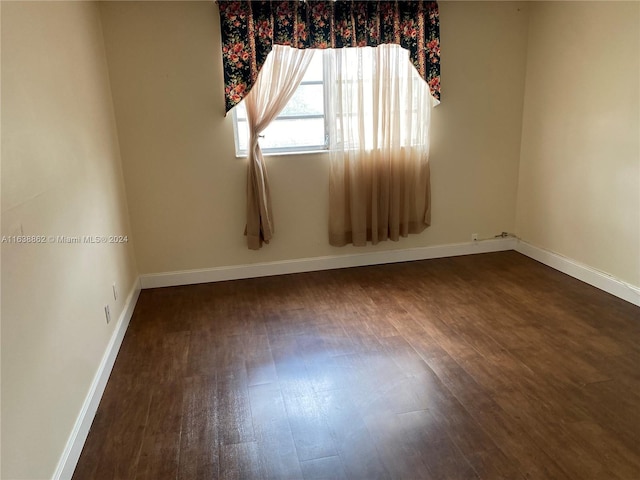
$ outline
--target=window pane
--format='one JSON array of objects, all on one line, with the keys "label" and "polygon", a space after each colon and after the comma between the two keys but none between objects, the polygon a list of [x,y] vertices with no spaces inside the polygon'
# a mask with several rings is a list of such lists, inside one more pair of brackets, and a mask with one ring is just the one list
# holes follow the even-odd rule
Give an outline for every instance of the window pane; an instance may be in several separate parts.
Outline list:
[{"label": "window pane", "polygon": [[[264,152],[282,150],[299,150],[325,148],[324,93],[323,83],[306,83],[308,82],[323,82],[323,55],[319,52],[315,51],[311,62],[299,87],[280,114],[263,133],[264,137],[260,139],[260,144]],[[248,141],[248,131],[246,109],[243,101],[234,108],[234,114],[238,144],[238,154],[246,153]],[[322,118],[287,119],[286,116],[318,116]]]},{"label": "window pane", "polygon": [[247,117],[245,104],[243,99],[243,101],[242,101],[234,107],[236,116],[237,116],[237,119],[241,119],[246,120]]},{"label": "window pane", "polygon": [[324,146],[324,118],[312,119],[282,120],[276,119],[264,131],[264,138],[260,138],[260,144],[263,149],[295,147],[313,147]]},{"label": "window pane", "polygon": [[[324,136],[324,118],[318,118],[316,119],[274,120],[263,132],[264,137],[260,139],[260,146],[264,152],[274,149],[301,148],[308,147],[317,148],[319,147],[324,148],[325,141]],[[246,153],[248,140],[248,129],[247,122],[238,120],[237,125],[238,132],[239,150]]]},{"label": "window pane", "polygon": [[311,84],[309,85],[300,85],[279,116],[298,115],[323,115],[324,109],[323,84]]},{"label": "window pane", "polygon": [[248,137],[248,126],[246,121],[237,121],[236,126],[237,130],[238,144],[238,153],[242,153],[240,152],[246,153],[247,149]]}]

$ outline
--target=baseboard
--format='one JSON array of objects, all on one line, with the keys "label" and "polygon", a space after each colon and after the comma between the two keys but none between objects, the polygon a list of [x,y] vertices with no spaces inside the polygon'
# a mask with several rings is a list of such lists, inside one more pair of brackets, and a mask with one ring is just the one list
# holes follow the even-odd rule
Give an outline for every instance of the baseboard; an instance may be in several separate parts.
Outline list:
[{"label": "baseboard", "polygon": [[640,307],[640,288],[627,283],[612,276],[581,263],[558,254],[532,245],[523,241],[518,241],[515,247],[515,250],[550,267],[555,269],[613,295],[631,303]]},{"label": "baseboard", "polygon": [[53,477],[54,480],[71,479],[78,461],[104,391],[117,355],[133,313],[140,291],[140,283],[137,279],[125,303],[124,308],[113,333],[92,383],[68,440]]},{"label": "baseboard", "polygon": [[419,260],[511,250],[515,248],[516,240],[511,238],[473,242],[407,249],[372,252],[358,254],[329,256],[244,265],[219,267],[206,269],[181,271],[142,275],[140,278],[143,289],[184,285],[269,276],[296,273],[354,267]]}]

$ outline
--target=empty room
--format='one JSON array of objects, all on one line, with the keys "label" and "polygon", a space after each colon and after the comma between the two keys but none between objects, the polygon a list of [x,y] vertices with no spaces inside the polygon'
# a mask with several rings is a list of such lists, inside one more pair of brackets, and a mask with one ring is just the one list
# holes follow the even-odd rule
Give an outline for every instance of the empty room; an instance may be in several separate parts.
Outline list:
[{"label": "empty room", "polygon": [[1,318],[0,477],[4,480],[186,479],[640,480],[640,2],[607,1],[153,1],[4,1],[0,1],[1,53]]}]

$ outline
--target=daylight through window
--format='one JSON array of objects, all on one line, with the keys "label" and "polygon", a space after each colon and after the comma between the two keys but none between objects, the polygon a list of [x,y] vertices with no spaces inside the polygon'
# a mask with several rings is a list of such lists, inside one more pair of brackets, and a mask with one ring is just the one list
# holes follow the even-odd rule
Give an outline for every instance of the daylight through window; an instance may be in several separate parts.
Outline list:
[{"label": "daylight through window", "polygon": [[[325,75],[322,52],[316,50],[304,77],[292,98],[287,104],[278,117],[275,118],[263,132],[260,141],[260,146],[263,153],[295,153],[326,150],[328,146],[327,127],[325,116]],[[244,102],[241,102],[233,111],[235,127],[236,154],[240,156],[245,156],[247,151],[248,137],[247,117]]]}]

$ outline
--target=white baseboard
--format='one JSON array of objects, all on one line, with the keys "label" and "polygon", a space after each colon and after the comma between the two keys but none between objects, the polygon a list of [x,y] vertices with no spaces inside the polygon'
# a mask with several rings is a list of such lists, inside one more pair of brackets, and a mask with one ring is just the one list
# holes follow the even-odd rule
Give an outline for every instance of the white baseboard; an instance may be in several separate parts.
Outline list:
[{"label": "white baseboard", "polygon": [[406,249],[392,250],[346,255],[340,255],[221,267],[141,275],[140,282],[142,289],[176,286],[296,273],[429,259],[511,250],[515,250],[548,266],[640,307],[640,288],[624,282],[610,275],[571,259],[514,238],[505,238],[473,242]]},{"label": "white baseboard", "polygon": [[363,253],[352,255],[339,255],[243,265],[142,275],[140,278],[143,289],[204,283],[249,278],[315,271],[429,259],[500,251],[513,250],[517,242],[514,238],[506,238],[485,241],[406,249]]},{"label": "white baseboard", "polygon": [[548,266],[631,303],[640,307],[640,288],[627,283],[612,276],[581,263],[558,254],[532,245],[522,241],[518,241],[515,247],[515,250]]},{"label": "white baseboard", "polygon": [[75,469],[104,391],[117,355],[133,313],[141,289],[139,280],[136,280],[132,289],[125,303],[124,308],[100,363],[82,407],[57,466],[53,478],[55,480],[62,480],[71,479]]}]

